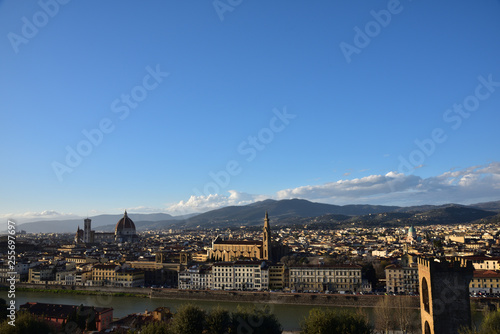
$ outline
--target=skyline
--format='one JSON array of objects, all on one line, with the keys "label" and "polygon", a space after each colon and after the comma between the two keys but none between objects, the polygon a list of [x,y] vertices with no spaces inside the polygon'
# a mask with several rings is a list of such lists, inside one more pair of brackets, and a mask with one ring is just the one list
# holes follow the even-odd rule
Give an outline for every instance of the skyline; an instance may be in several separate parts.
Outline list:
[{"label": "skyline", "polygon": [[352,204],[409,205],[454,203],[467,204],[500,200],[500,159],[497,147],[500,137],[497,127],[500,120],[500,36],[500,0],[479,2],[447,1],[432,4],[416,1],[379,1],[367,3],[239,2],[217,1],[194,5],[186,3],[89,2],[83,3],[45,0],[22,3],[0,0],[0,54],[4,61],[0,63],[0,140],[2,186],[0,217],[27,221],[124,212],[142,213],[163,212],[178,215],[209,210],[229,205],[242,205],[269,198],[274,199],[298,198],[338,205]]}]

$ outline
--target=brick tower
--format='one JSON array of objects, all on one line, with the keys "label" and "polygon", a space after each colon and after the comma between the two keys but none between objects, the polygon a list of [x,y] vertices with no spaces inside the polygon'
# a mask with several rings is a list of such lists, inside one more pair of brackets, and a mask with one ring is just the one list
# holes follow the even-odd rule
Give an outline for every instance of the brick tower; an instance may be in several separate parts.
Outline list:
[{"label": "brick tower", "polygon": [[418,258],[418,268],[419,280],[421,321],[423,334],[456,334],[461,327],[470,327],[471,323],[471,318],[469,294],[469,284],[473,276],[473,267],[471,262],[464,259],[456,258],[451,261],[441,260],[440,262],[430,259]]}]

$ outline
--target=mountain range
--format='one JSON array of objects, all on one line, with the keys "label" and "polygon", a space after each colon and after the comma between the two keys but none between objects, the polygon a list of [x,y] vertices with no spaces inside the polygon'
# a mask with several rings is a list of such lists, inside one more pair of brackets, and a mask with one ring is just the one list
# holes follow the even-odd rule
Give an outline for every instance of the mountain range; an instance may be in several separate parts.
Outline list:
[{"label": "mountain range", "polygon": [[[335,205],[311,202],[303,199],[273,200],[269,199],[243,206],[230,206],[198,214],[179,216],[173,216],[164,213],[146,214],[128,214],[135,224],[138,231],[151,230],[197,228],[219,228],[262,225],[266,210],[269,214],[272,224],[279,225],[310,224],[309,226],[325,227],[358,226],[394,226],[469,223],[486,219],[491,222],[500,221],[500,201],[465,205],[450,204],[442,205],[430,205],[403,207],[397,206],[365,205]],[[75,233],[78,226],[83,229],[83,219],[43,221],[21,224],[17,227],[30,233]],[[115,225],[123,215],[100,215],[92,217],[92,229],[99,231],[114,231]]]}]

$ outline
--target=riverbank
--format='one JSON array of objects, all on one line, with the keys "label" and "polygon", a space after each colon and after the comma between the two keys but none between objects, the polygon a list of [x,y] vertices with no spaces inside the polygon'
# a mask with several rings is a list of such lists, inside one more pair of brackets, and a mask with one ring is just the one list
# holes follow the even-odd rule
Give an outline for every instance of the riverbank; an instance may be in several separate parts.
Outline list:
[{"label": "riverbank", "polygon": [[[232,291],[214,290],[188,290],[166,289],[136,288],[96,287],[91,287],[56,285],[50,285],[42,286],[38,285],[21,283],[16,285],[19,291],[34,291],[72,294],[107,295],[119,297],[121,296],[166,299],[211,301],[261,303],[270,304],[301,305],[364,308],[374,308],[383,296],[375,295],[320,294],[321,293],[299,293],[265,292]],[[400,296],[407,300],[408,308],[419,309],[419,299],[415,296]]]}]

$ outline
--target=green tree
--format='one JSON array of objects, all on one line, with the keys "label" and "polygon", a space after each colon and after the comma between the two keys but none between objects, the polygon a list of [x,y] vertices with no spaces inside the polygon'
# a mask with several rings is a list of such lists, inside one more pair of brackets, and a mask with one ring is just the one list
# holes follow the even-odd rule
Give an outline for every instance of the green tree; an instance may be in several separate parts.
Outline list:
[{"label": "green tree", "polygon": [[206,324],[207,334],[213,334],[226,333],[229,331],[231,324],[231,314],[226,310],[218,306],[209,312],[206,318]]},{"label": "green tree", "polygon": [[487,313],[485,317],[481,326],[481,328],[478,332],[478,330],[464,329],[459,332],[462,334],[495,334],[500,333],[500,310],[498,310],[491,312]]},{"label": "green tree", "polygon": [[31,334],[35,333],[40,334],[47,334],[55,332],[52,326],[46,322],[38,319],[34,316],[27,312],[21,311],[16,313],[15,326],[8,325],[10,320],[9,317],[0,324],[0,333],[5,334]]},{"label": "green tree", "polygon": [[243,333],[266,334],[282,334],[282,329],[281,325],[274,314],[271,313],[268,306],[261,308],[243,308],[238,305],[236,312],[232,313],[232,325],[229,332],[232,333]]},{"label": "green tree", "polygon": [[171,332],[167,323],[155,321],[150,323],[145,326],[142,327],[140,331],[141,334],[170,334]]},{"label": "green tree", "polygon": [[301,325],[301,334],[324,334],[328,333],[337,334],[372,334],[373,330],[367,320],[363,315],[345,310],[324,310],[315,308],[310,311],[309,315]]},{"label": "green tree", "polygon": [[177,334],[198,334],[202,333],[204,328],[206,317],[206,312],[197,306],[190,304],[185,304],[179,308],[178,312],[173,317],[171,324],[172,333]]}]

